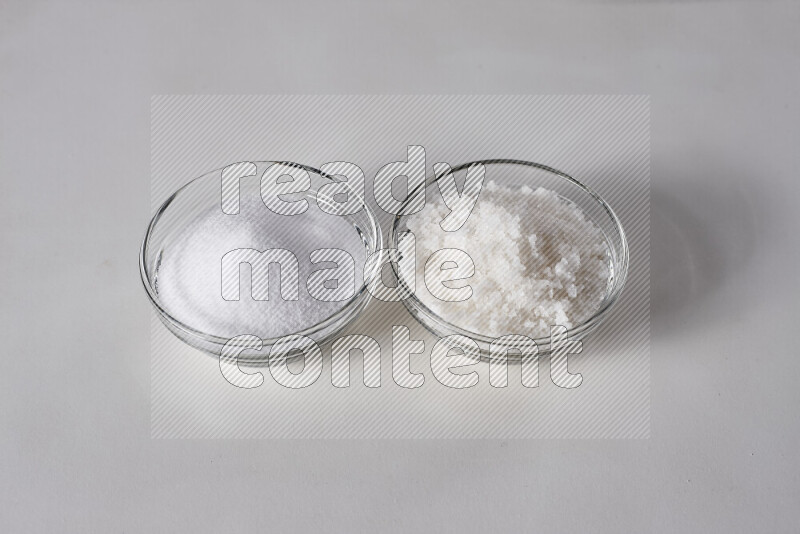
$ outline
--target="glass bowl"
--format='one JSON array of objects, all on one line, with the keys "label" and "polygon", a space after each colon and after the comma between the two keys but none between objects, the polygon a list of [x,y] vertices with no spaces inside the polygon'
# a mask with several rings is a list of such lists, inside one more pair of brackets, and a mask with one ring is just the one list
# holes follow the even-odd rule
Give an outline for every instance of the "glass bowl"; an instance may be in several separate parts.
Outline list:
[{"label": "glass bowl", "polygon": [[[140,252],[140,273],[147,294],[160,319],[173,334],[191,346],[217,356],[232,337],[243,335],[256,336],[262,340],[262,349],[256,353],[249,351],[240,356],[241,362],[258,363],[268,360],[271,347],[281,338],[291,334],[305,336],[322,345],[357,317],[369,301],[367,285],[379,272],[364,273],[365,258],[382,247],[382,235],[375,215],[363,200],[361,192],[355,193],[343,183],[316,169],[290,162],[242,162],[196,178],[171,195],[159,208],[149,224]],[[297,256],[297,300],[292,300],[291,279],[283,265],[267,265],[268,279],[267,299],[263,298],[264,288],[260,281],[255,283],[251,264],[239,262],[239,299],[227,300],[223,296],[223,255],[236,249],[287,249]],[[311,296],[309,276],[323,267],[330,267],[330,256],[316,255],[316,263],[310,259],[310,252],[323,248],[335,248],[348,252],[354,259],[353,292],[344,291],[335,302],[323,302]],[[267,191],[286,202],[307,202],[306,212],[291,215],[272,212],[262,199],[261,176],[269,170],[305,171],[310,179],[309,191],[288,194],[273,190]],[[238,198],[222,185],[224,173],[238,165],[249,174],[239,179]],[[342,203],[352,207],[360,203],[359,211],[345,215],[329,213]],[[325,195],[317,195],[321,187],[337,183],[335,195],[329,189]],[[285,279],[289,297],[283,295]],[[277,183],[288,180],[276,178]]]},{"label": "glass bowl", "polygon": [[[609,205],[594,191],[565,173],[538,163],[508,159],[491,159],[465,163],[451,168],[461,188],[464,182],[458,173],[474,165],[482,164],[485,169],[484,191],[491,180],[499,185],[518,189],[525,186],[535,190],[538,186],[553,191],[562,199],[578,207],[600,230],[607,245],[608,283],[598,309],[591,317],[568,329],[565,336],[573,340],[581,340],[597,328],[608,315],[624,287],[629,263],[629,252],[625,234],[619,219]],[[421,282],[417,275],[416,294],[403,279],[399,269],[392,263],[399,284],[403,285],[410,296],[402,301],[408,310],[428,331],[441,338],[454,335],[466,336],[475,342],[480,350],[480,355],[474,354],[474,345],[461,347],[467,355],[491,360],[490,345],[499,336],[490,336],[485,333],[468,330],[450,322],[424,304],[419,297]],[[399,236],[408,230],[408,220],[414,214],[406,214],[402,208],[394,220],[389,232],[389,247],[398,248]],[[530,336],[523,331],[506,333],[530,337],[535,342],[539,354],[546,355],[551,352],[551,341],[549,336]],[[443,176],[431,176],[425,183],[426,203],[440,195],[438,181]],[[508,354],[509,360],[519,359],[519,354],[511,350]],[[408,200],[420,193],[418,189],[408,194]],[[428,259],[416,257],[417,266]],[[477,202],[481,202],[482,194]]]}]

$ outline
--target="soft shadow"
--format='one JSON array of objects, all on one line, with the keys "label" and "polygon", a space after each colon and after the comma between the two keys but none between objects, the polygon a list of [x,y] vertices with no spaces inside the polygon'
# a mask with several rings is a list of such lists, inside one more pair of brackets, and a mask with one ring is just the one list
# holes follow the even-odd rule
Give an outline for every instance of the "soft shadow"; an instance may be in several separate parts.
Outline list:
[{"label": "soft shadow", "polygon": [[728,315],[710,305],[718,292],[739,272],[746,269],[759,252],[758,236],[763,229],[765,211],[760,209],[761,197],[750,181],[730,175],[725,180],[706,175],[687,182],[677,181],[664,186],[653,185],[651,191],[651,307],[652,333],[654,338],[685,332],[697,326],[707,327]]},{"label": "soft shadow", "polygon": [[706,225],[679,200],[665,192],[654,190],[651,195],[651,317],[655,320],[677,313],[683,308],[701,299],[721,282],[725,275],[725,266],[722,256]]}]

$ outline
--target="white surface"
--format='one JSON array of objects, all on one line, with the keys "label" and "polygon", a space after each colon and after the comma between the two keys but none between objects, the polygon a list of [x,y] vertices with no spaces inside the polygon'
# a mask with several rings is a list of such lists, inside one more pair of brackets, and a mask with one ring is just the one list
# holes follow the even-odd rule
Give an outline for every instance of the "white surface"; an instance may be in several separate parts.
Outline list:
[{"label": "white surface", "polygon": [[[535,5],[498,2],[468,5],[415,3],[240,4],[40,2],[5,2],[0,7],[0,168],[2,172],[2,330],[5,354],[0,364],[0,528],[4,531],[214,531],[244,529],[359,531],[661,531],[790,532],[800,530],[800,471],[794,447],[800,435],[795,334],[798,245],[798,58],[800,5],[780,2],[565,2]],[[149,439],[149,309],[138,279],[136,252],[149,216],[149,97],[158,93],[647,93],[652,95],[652,439],[639,441],[155,441]]]}]

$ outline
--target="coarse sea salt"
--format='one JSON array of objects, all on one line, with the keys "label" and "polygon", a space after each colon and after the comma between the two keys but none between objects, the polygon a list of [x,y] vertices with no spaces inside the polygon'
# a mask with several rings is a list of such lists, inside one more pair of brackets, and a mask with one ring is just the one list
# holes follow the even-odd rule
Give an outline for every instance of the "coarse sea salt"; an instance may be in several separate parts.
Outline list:
[{"label": "coarse sea salt", "polygon": [[415,236],[417,258],[427,258],[436,251],[447,248],[461,249],[470,256],[475,266],[474,275],[460,284],[453,282],[450,287],[469,284],[474,292],[468,300],[447,303],[434,297],[423,283],[425,262],[417,261],[417,298],[441,318],[465,330],[492,337],[508,334],[519,334],[537,338],[549,336],[551,326],[575,327],[587,320],[598,310],[608,290],[610,276],[609,249],[602,231],[574,204],[547,189],[511,188],[489,181],[484,188],[474,210],[464,225],[458,231],[446,232],[439,225],[450,211],[440,199],[427,203],[424,209],[408,218],[407,227]]}]

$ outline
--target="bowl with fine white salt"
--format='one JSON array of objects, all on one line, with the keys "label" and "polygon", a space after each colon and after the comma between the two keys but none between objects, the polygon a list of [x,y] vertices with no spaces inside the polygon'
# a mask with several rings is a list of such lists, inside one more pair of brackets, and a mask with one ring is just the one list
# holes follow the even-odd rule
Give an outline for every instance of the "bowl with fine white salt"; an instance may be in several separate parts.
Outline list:
[{"label": "bowl with fine white salt", "polygon": [[[491,355],[493,344],[506,339],[527,340],[542,354],[551,352],[551,336],[555,331],[573,340],[583,339],[605,320],[625,285],[629,259],[625,234],[618,216],[598,194],[567,174],[541,164],[519,160],[495,159],[471,162],[438,170],[425,184],[426,206],[413,214],[401,209],[390,230],[390,247],[414,252],[415,273],[395,271],[410,296],[403,301],[410,313],[430,331],[439,337],[470,338],[484,355]],[[402,244],[413,235],[414,248]]]},{"label": "bowl with fine white salt", "polygon": [[196,178],[170,196],[157,211],[149,225],[140,253],[140,274],[149,298],[163,324],[182,341],[207,353],[219,355],[223,349],[237,343],[249,349],[240,356],[241,361],[256,363],[267,361],[272,347],[290,335],[323,344],[356,318],[368,303],[367,285],[378,273],[364,271],[365,259],[383,246],[377,218],[358,193],[328,174],[300,164],[288,162],[240,162]]}]

